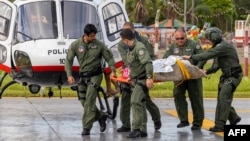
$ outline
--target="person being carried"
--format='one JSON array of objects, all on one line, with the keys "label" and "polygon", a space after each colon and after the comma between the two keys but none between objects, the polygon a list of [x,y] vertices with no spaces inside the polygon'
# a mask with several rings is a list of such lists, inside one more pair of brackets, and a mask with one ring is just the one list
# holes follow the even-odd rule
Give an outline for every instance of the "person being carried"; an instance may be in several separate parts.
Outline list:
[{"label": "person being carried", "polygon": [[[106,84],[106,94],[107,96],[111,96],[119,93],[120,92],[119,89],[118,82],[114,80],[113,81],[110,77],[111,72],[105,70],[106,66],[107,66],[105,61],[103,61],[103,69],[104,77]],[[113,90],[112,86],[113,84],[114,88]]]},{"label": "person being carried", "polygon": [[82,120],[83,130],[81,135],[89,135],[94,122],[99,120],[100,128],[100,132],[104,132],[106,128],[107,115],[99,110],[96,105],[96,99],[98,95],[98,88],[100,87],[103,76],[102,65],[103,57],[108,64],[112,71],[111,74],[112,77],[116,77],[115,68],[115,62],[112,54],[110,50],[100,41],[96,39],[97,28],[92,24],[87,24],[84,28],[84,35],[80,38],[75,41],[70,45],[65,61],[65,69],[68,79],[68,84],[74,84],[75,80],[72,74],[72,67],[75,56],[80,65],[79,72],[80,80],[78,84],[79,99],[84,109]]},{"label": "person being carried", "polygon": [[215,115],[215,125],[208,130],[215,132],[224,132],[224,126],[228,119],[231,125],[235,125],[241,121],[241,117],[236,113],[235,108],[231,105],[233,100],[233,95],[236,89],[240,83],[242,79],[243,74],[242,73],[242,68],[240,64],[237,52],[234,46],[228,43],[222,39],[222,32],[219,28],[215,27],[210,27],[205,32],[205,38],[209,40],[212,44],[212,48],[203,53],[199,54],[183,55],[182,58],[187,59],[193,61],[200,61],[205,60],[214,59],[212,66],[208,69],[203,71],[207,74],[216,73],[219,69],[222,71],[222,75],[220,77],[218,87],[218,93],[216,110]]}]

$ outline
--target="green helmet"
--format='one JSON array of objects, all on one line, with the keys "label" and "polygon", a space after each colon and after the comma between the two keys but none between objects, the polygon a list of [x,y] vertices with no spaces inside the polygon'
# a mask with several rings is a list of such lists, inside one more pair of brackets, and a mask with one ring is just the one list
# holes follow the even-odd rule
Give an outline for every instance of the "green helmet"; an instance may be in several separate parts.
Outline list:
[{"label": "green helmet", "polygon": [[221,41],[222,39],[222,32],[219,28],[215,27],[210,27],[212,28],[208,28],[205,32],[205,38],[206,38],[215,44]]}]

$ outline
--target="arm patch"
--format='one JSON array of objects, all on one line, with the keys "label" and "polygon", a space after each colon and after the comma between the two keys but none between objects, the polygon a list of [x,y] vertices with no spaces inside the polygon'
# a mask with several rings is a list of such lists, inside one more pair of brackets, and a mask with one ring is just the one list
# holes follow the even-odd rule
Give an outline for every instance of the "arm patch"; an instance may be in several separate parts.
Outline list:
[{"label": "arm patch", "polygon": [[145,54],[144,50],[139,50],[139,55],[142,56]]}]

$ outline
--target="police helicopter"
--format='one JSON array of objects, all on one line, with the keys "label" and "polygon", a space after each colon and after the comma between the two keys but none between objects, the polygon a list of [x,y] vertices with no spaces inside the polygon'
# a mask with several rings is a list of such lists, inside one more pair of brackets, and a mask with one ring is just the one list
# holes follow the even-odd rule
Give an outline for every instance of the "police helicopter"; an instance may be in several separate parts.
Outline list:
[{"label": "police helicopter", "polygon": [[[107,47],[111,49],[118,66],[122,64],[120,56],[118,52],[117,45],[120,39],[119,34],[122,28],[123,23],[129,20],[125,10],[124,6],[120,0],[109,0],[99,3],[89,0],[17,0],[12,3],[6,0],[0,0],[0,70],[4,72],[0,79],[0,99],[5,89],[6,89],[13,84],[18,83],[28,87],[29,91],[33,94],[38,93],[42,87],[58,87],[61,94],[61,87],[66,86],[75,91],[77,86],[69,85],[67,82],[67,77],[64,68],[64,62],[68,48],[72,41],[82,36],[84,27],[88,23],[94,24],[98,29],[97,38],[103,41]],[[75,59],[73,67],[73,74],[77,79],[78,75],[79,65]],[[2,87],[3,82],[7,75],[14,79]],[[105,71],[109,71],[108,67]]]}]

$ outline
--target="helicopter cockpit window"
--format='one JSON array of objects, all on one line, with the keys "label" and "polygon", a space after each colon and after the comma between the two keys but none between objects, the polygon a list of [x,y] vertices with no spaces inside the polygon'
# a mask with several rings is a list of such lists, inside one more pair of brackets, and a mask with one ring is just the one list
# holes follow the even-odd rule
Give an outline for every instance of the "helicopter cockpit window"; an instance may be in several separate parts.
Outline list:
[{"label": "helicopter cockpit window", "polygon": [[2,41],[6,40],[9,34],[9,28],[11,16],[12,12],[11,14],[12,11],[10,6],[9,8],[9,6],[5,4],[0,2],[0,8],[1,6],[0,11],[0,40]]},{"label": "helicopter cockpit window", "polygon": [[58,37],[57,23],[56,12],[56,6],[54,1],[38,1],[40,2],[36,2],[28,3],[19,7],[18,11],[17,26],[16,36],[17,40],[21,42],[34,39],[53,39]]},{"label": "helicopter cockpit window", "polygon": [[[61,6],[62,4],[62,11],[63,23],[63,27],[64,37],[67,38],[72,39],[76,39],[82,36],[84,31],[83,31],[86,24],[91,23],[95,25],[99,29],[97,17],[97,12],[95,7],[89,4],[81,2],[71,1],[62,1]],[[97,33],[97,37],[99,37],[98,34],[101,34],[99,33],[101,32]]]},{"label": "helicopter cockpit window", "polygon": [[106,33],[109,40],[112,41],[113,41],[120,37],[120,32],[122,29],[122,27],[125,22],[125,17],[120,6],[114,3],[111,3],[104,7],[102,11],[103,11],[103,15],[105,26],[107,33]]}]

